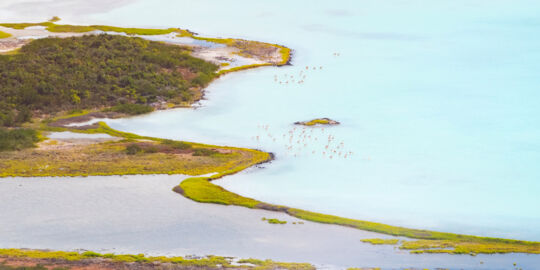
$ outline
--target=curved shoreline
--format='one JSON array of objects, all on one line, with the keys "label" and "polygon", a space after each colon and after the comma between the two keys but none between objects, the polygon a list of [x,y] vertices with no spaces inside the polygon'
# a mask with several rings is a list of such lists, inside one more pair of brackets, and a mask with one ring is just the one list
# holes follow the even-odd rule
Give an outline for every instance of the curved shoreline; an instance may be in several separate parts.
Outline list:
[{"label": "curved shoreline", "polygon": [[[231,175],[258,164],[271,161],[273,158],[272,154],[252,149],[236,148],[258,154],[249,164],[240,164],[235,167],[218,173],[209,177],[193,177],[186,179],[172,190],[192,200],[199,202],[233,205],[266,210],[283,212],[295,217],[315,222],[340,225],[368,231],[372,231],[395,236],[401,236],[418,239],[422,241],[439,241],[427,243],[415,242],[416,245],[401,246],[416,252],[463,254],[490,253],[507,253],[514,252],[540,254],[540,242],[535,242],[455,234],[405,228],[378,223],[345,218],[276,205],[266,203],[231,192],[210,182],[225,176]],[[161,139],[140,136],[115,130],[101,124],[99,128],[86,130],[82,130],[64,127],[58,128],[46,127],[51,131],[71,131],[85,133],[104,133],[131,139],[135,138],[157,140]],[[269,63],[241,66],[218,72],[218,76],[233,72],[263,66],[281,66],[290,63],[291,49],[275,44],[270,45],[279,47],[282,54],[281,63]],[[192,38],[210,41],[230,42],[230,39],[214,39],[197,37],[186,31]],[[66,29],[72,30],[71,26],[62,26]],[[447,241],[440,244],[439,240]],[[179,34],[185,36],[184,31]],[[10,177],[19,175],[6,175]],[[128,29],[135,32],[134,28]],[[165,31],[172,31],[170,28]],[[124,30],[129,28],[121,28]]]}]

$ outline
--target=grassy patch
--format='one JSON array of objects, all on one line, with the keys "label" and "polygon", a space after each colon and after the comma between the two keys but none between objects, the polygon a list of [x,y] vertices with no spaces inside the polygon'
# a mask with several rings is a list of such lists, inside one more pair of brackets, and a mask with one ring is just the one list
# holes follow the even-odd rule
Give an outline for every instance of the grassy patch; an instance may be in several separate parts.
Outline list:
[{"label": "grassy patch", "polygon": [[262,219],[263,221],[267,221],[270,224],[286,224],[287,222],[288,221],[284,221],[277,219],[273,219],[275,218],[268,219],[264,217]]},{"label": "grassy patch", "polygon": [[11,34],[0,31],[0,39],[7,38],[12,36]]},{"label": "grassy patch", "polygon": [[398,243],[399,241],[399,239],[382,239],[377,238],[373,239],[361,239],[360,241],[364,242],[365,243],[369,243],[375,245],[394,245]]},{"label": "grassy patch", "polygon": [[190,178],[183,181],[179,186],[183,191],[184,196],[198,202],[207,203],[213,203],[227,205],[233,205],[242,206],[250,208],[253,208],[260,203],[259,201],[244,197],[228,191],[221,187],[210,183],[209,178],[199,177],[197,178]]}]

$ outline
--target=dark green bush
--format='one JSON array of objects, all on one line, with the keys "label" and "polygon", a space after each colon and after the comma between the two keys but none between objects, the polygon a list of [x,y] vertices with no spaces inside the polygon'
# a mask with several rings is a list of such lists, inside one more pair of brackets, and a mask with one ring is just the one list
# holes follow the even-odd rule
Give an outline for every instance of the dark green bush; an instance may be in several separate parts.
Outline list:
[{"label": "dark green bush", "polygon": [[[200,59],[190,56],[188,50],[182,47],[144,40],[140,38],[111,35],[88,35],[88,36],[65,38],[47,38],[35,40],[24,46],[19,53],[11,55],[0,55],[0,126],[13,126],[30,119],[31,112],[38,111],[46,113],[114,106],[120,103],[126,103],[114,109],[123,112],[133,114],[149,112],[148,104],[159,100],[177,98],[184,100],[191,96],[189,89],[194,86],[205,86],[214,78],[218,66]],[[180,69],[187,69],[199,75],[190,81],[182,76]],[[139,103],[146,105],[133,105]]]},{"label": "dark green bush", "polygon": [[176,149],[185,150],[190,149],[192,146],[189,144],[184,142],[171,140],[163,140],[162,143],[163,144],[170,146]]},{"label": "dark green bush", "polygon": [[135,144],[131,144],[126,147],[126,153],[129,155],[134,155],[143,151],[143,150],[139,145]]},{"label": "dark green bush", "polygon": [[34,130],[30,129],[15,129],[9,130],[4,128],[0,128],[0,151],[5,151],[20,150],[26,148],[34,147],[35,143],[39,141],[38,133]]},{"label": "dark green bush", "polygon": [[131,115],[136,115],[148,113],[153,111],[153,107],[147,105],[139,104],[132,104],[129,103],[125,104],[121,104],[113,106],[110,110],[111,111],[128,114]]},{"label": "dark green bush", "polygon": [[196,148],[198,149],[194,149],[193,155],[196,156],[211,156],[218,153],[218,152],[211,149],[201,148]]}]

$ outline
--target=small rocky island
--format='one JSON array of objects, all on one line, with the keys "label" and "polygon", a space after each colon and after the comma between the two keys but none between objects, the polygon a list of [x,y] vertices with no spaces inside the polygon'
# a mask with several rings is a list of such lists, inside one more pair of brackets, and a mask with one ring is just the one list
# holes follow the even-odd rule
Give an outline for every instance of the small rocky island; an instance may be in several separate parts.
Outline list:
[{"label": "small rocky island", "polygon": [[301,121],[293,123],[296,125],[312,126],[319,125],[339,125],[340,123],[340,122],[327,118],[318,118],[316,119],[315,119],[307,121]]}]

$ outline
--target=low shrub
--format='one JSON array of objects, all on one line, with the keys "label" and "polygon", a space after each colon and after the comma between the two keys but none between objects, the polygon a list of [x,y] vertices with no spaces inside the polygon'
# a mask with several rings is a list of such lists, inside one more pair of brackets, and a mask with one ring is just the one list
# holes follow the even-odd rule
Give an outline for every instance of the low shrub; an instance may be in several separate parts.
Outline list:
[{"label": "low shrub", "polygon": [[139,104],[135,104],[125,103],[127,104],[122,104],[116,105],[110,108],[109,110],[115,112],[123,113],[131,115],[138,115],[148,113],[154,111],[153,107],[147,105]]},{"label": "low shrub", "polygon": [[3,128],[0,128],[0,151],[5,151],[20,150],[26,148],[34,147],[35,143],[39,141],[39,137],[37,131],[30,129],[13,129],[11,130]]}]

